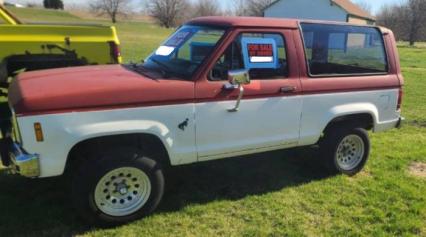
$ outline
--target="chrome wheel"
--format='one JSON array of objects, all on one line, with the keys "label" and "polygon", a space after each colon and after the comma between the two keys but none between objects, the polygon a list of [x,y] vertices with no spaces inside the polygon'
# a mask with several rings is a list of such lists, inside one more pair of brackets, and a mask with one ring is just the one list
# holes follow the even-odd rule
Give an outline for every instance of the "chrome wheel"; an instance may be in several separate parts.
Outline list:
[{"label": "chrome wheel", "polygon": [[134,213],[140,209],[148,200],[151,193],[151,183],[147,174],[140,169],[129,167],[123,167],[111,171],[102,177],[96,186],[94,198],[96,206],[104,213],[111,216],[126,216]]},{"label": "chrome wheel", "polygon": [[364,142],[360,136],[351,134],[343,138],[343,139],[338,146],[335,156],[336,161],[338,166],[343,170],[349,171],[354,169],[362,162],[365,150]]}]

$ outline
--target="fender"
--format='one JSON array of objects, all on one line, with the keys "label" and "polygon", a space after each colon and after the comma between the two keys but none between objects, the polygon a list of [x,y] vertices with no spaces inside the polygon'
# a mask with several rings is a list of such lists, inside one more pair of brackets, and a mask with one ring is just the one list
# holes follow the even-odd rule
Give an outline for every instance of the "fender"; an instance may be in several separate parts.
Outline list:
[{"label": "fender", "polygon": [[335,119],[342,116],[361,114],[369,114],[372,116],[373,120],[373,131],[376,126],[379,120],[379,113],[377,108],[374,104],[370,103],[355,103],[351,104],[339,105],[331,108],[322,118],[321,125],[322,123],[321,131],[324,131],[328,124]]},{"label": "fender", "polygon": [[370,103],[347,103],[349,104],[338,105],[331,107],[326,111],[316,120],[315,124],[302,124],[301,131],[300,141],[299,146],[311,145],[316,144],[319,140],[323,132],[329,123],[335,119],[342,116],[361,114],[370,114],[373,119],[373,131],[376,126],[379,120],[379,113],[377,108],[374,104]]},{"label": "fender", "polygon": [[160,139],[169,154],[173,143],[173,139],[169,137],[170,133],[169,128],[163,124],[157,121],[143,120],[138,120],[136,121],[121,121],[107,122],[91,124],[86,124],[79,127],[72,128],[68,129],[68,134],[72,137],[76,138],[72,144],[71,148],[82,142],[90,139],[103,137],[108,136],[120,135],[133,134],[142,134],[153,135]]},{"label": "fender", "polygon": [[[169,156],[171,165],[176,165],[197,162],[197,157],[195,145],[195,125],[192,119],[188,121],[188,126],[184,131],[179,129],[179,126],[181,117],[192,118],[193,109],[193,105],[179,105],[177,106],[168,106],[168,110],[163,107],[156,107],[129,109],[123,109],[102,111],[44,115],[38,116],[19,117],[18,120],[22,134],[24,147],[28,152],[40,154],[41,177],[55,176],[60,175],[64,172],[68,156],[74,146],[82,142],[90,139],[116,135],[137,134],[144,134],[156,136],[163,144]],[[35,141],[34,136],[34,123],[41,123],[44,135],[44,142],[39,142]]]}]

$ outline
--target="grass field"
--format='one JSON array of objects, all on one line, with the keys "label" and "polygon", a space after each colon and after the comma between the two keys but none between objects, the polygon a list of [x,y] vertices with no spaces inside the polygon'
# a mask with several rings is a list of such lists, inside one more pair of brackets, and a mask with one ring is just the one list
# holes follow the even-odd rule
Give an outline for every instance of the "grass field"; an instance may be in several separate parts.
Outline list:
[{"label": "grass field", "polygon": [[[407,119],[406,125],[401,129],[372,135],[372,154],[365,171],[355,177],[337,176],[328,176],[319,169],[319,162],[314,151],[308,150],[302,152],[280,151],[253,156],[176,168],[168,177],[168,189],[159,210],[154,215],[127,225],[110,229],[89,228],[74,215],[64,179],[29,180],[0,173],[0,236],[217,236],[426,236],[426,180],[409,174],[408,167],[414,162],[426,162],[426,47],[411,48],[401,44],[400,50],[403,72],[406,82],[403,112]],[[117,23],[126,61],[137,61],[144,57],[159,44],[170,31],[158,28],[147,22]],[[64,16],[48,15],[16,11],[20,17],[30,20],[47,16],[46,20],[68,19]]]}]

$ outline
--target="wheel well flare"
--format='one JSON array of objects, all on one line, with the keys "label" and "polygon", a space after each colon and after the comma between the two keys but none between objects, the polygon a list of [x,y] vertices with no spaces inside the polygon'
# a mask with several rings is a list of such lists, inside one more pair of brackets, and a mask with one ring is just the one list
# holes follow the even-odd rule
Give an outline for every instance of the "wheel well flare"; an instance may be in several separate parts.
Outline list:
[{"label": "wheel well flare", "polygon": [[106,148],[110,149],[114,147],[119,147],[128,146],[139,148],[143,153],[143,155],[155,160],[159,162],[164,167],[168,167],[171,165],[167,150],[161,140],[157,136],[150,134],[127,134],[123,135],[115,135],[92,138],[80,142],[75,145],[68,154],[65,172],[67,172],[79,166],[84,160],[92,158],[100,151],[105,150]]}]

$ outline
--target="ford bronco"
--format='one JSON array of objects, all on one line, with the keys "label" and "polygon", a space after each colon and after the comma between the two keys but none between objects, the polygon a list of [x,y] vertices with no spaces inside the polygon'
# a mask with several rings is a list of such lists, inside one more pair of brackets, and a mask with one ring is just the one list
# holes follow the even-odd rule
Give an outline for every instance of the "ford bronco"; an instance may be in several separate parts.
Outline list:
[{"label": "ford bronco", "polygon": [[115,224],[127,222],[147,215],[156,209],[162,198],[165,184],[164,169],[168,167],[287,148],[319,145],[325,167],[335,173],[355,175],[365,166],[370,152],[370,143],[367,131],[380,132],[400,126],[403,82],[396,45],[393,33],[385,28],[329,22],[259,18],[206,17],[192,20],[181,27],[141,64],[90,66],[22,73],[11,83],[9,100],[13,115],[13,129],[3,129],[5,139],[3,145],[4,162],[23,176],[41,178],[61,175],[68,172],[73,175],[72,197],[79,213],[90,222]]}]

